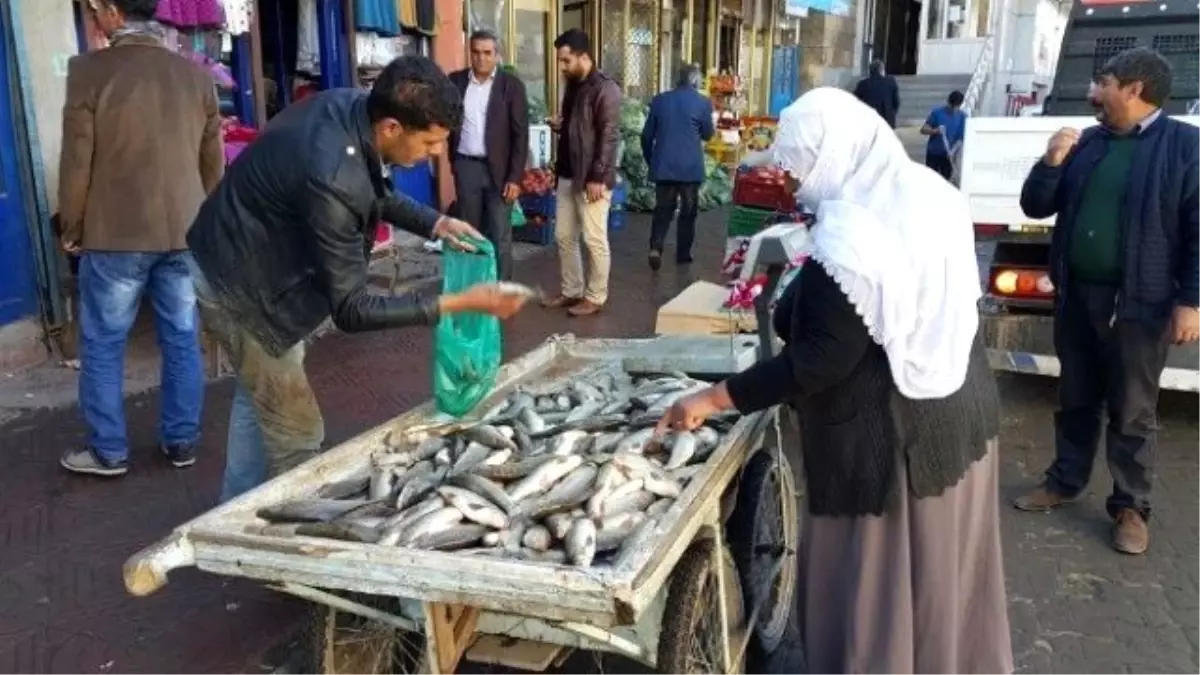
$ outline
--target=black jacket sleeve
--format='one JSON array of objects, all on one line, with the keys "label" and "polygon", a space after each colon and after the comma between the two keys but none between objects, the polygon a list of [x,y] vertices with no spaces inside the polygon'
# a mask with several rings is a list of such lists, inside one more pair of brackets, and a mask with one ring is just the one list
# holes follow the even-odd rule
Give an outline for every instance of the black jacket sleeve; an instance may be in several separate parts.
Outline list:
[{"label": "black jacket sleeve", "polygon": [[817,394],[848,376],[862,359],[870,345],[870,338],[862,321],[849,301],[834,281],[818,263],[807,262],[787,292],[793,295],[792,314],[786,347],[779,355],[767,361],[759,363],[727,380],[726,386],[737,409],[744,414],[768,408],[798,396],[808,396]]},{"label": "black jacket sleeve", "polygon": [[511,86],[508,103],[509,107],[510,132],[512,139],[508,166],[505,182],[519,184],[526,167],[529,151],[529,129],[528,106],[525,86],[519,78],[512,75],[509,79]]},{"label": "black jacket sleeve", "polygon": [[1057,167],[1050,166],[1040,159],[1032,168],[1023,185],[1020,197],[1020,206],[1027,217],[1040,219],[1056,215],[1059,209],[1058,204],[1058,187],[1065,162]]},{"label": "black jacket sleeve", "polygon": [[318,283],[325,288],[334,325],[346,332],[358,332],[416,325],[433,325],[439,318],[437,301],[433,299],[424,299],[412,293],[399,296],[373,295],[367,289],[368,264],[364,252],[367,243],[357,225],[357,219],[352,209],[329,188],[314,181],[309,181],[308,220],[305,230],[309,235]]},{"label": "black jacket sleeve", "polygon": [[383,220],[409,233],[429,239],[433,237],[433,231],[442,214],[404,194],[398,193],[391,193],[380,201],[380,215]]}]

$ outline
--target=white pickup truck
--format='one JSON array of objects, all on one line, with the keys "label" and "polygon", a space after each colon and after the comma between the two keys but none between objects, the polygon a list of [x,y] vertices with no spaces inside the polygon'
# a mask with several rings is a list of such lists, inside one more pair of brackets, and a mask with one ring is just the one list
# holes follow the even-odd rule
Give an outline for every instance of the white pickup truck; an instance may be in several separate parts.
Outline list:
[{"label": "white pickup truck", "polygon": [[[995,248],[987,280],[985,317],[982,325],[992,367],[996,369],[1058,377],[1060,367],[1053,345],[1052,304],[1054,289],[1049,277],[1049,242],[1054,219],[1038,220],[1025,217],[1019,203],[1020,190],[1030,169],[1043,153],[1053,132],[1063,127],[1082,129],[1097,123],[1093,116],[1066,116],[1062,117],[980,117],[967,120],[961,163],[961,189],[968,197],[978,241],[994,240]],[[1193,344],[1171,349],[1160,383],[1164,389],[1200,391],[1200,350]],[[1200,127],[1200,116],[1190,115],[1175,118]]]}]

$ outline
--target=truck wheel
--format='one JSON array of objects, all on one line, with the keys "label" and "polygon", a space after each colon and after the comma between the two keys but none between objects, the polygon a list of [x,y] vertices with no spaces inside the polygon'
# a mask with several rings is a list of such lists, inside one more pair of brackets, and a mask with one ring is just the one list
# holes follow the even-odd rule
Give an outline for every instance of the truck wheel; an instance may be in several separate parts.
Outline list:
[{"label": "truck wheel", "polygon": [[[724,599],[718,600],[718,579],[712,561],[715,543],[711,538],[702,538],[693,542],[680,559],[670,577],[665,609],[661,623],[656,670],[661,673],[723,673],[720,626],[720,612],[726,612],[730,635],[730,648],[736,651],[745,634],[745,619],[739,579],[733,559],[726,547],[721,553],[727,580]],[[734,664],[732,673],[744,672],[743,661]]]}]

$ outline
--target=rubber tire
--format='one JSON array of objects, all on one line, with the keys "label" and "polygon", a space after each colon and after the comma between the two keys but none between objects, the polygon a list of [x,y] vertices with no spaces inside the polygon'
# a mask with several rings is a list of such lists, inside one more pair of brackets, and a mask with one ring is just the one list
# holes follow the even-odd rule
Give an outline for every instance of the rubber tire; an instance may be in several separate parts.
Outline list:
[{"label": "rubber tire", "polygon": [[[704,602],[707,583],[718,583],[711,562],[715,542],[708,537],[695,540],[685,552],[671,573],[664,611],[660,626],[656,672],[680,674],[694,672],[686,670],[695,628],[700,613],[709,609]],[[731,637],[735,639],[745,628],[744,602],[741,597],[741,585],[734,560],[727,546],[722,552],[728,579],[726,600]],[[744,662],[735,664],[734,673],[744,672]]]},{"label": "rubber tire", "polygon": [[[337,610],[324,604],[311,603],[303,645],[302,672],[326,675],[342,672],[351,672],[375,675],[384,674],[429,672],[425,664],[424,636],[384,626],[375,621]],[[327,666],[338,663],[340,654],[330,653],[340,648],[335,636],[338,632],[365,629],[378,631],[377,648],[390,650],[391,659],[374,659],[371,669],[357,668],[342,671]],[[371,607],[392,613],[399,612],[399,600],[393,597],[344,592],[343,596]],[[415,646],[406,648],[402,639]],[[390,647],[384,643],[391,641]]]},{"label": "rubber tire", "polygon": [[[784,544],[794,551],[798,548],[798,517],[794,506],[795,496],[794,479],[786,457],[781,455],[782,465],[778,467],[771,451],[764,449],[756,452],[747,462],[741,476],[738,494],[738,504],[726,525],[726,534],[739,572],[742,589],[755,588],[751,566],[754,558],[754,538],[757,532],[758,513],[766,490],[775,494],[769,498],[775,500],[784,499],[782,492],[789,492],[793,505],[782,504],[782,521],[785,527],[789,518],[794,521],[790,538],[788,529],[784,530]],[[776,600],[786,606],[765,607],[761,610],[748,651],[748,660],[753,663],[768,656],[777,649],[786,635],[791,612],[794,605],[798,574],[794,555],[791,563],[786,563],[780,573],[781,577],[790,576],[789,588]],[[770,631],[765,632],[759,629],[765,618],[775,617],[777,613],[781,613]],[[754,599],[745,594],[747,618],[753,609]],[[772,481],[773,473],[778,479]]]}]

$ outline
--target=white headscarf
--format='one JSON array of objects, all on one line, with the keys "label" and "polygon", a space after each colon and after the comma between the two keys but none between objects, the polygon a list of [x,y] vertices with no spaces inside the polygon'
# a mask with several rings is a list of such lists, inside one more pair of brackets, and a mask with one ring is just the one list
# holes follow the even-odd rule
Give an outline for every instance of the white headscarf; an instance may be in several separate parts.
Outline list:
[{"label": "white headscarf", "polygon": [[884,348],[898,391],[910,399],[945,398],[963,385],[978,324],[977,302],[981,295],[971,219],[966,198],[935,172],[911,160],[896,135],[872,109],[841,89],[819,88],[806,93],[781,113],[773,154],[776,163],[800,182],[799,198],[816,211],[817,223],[811,233],[812,257],[836,281],[860,315],[872,339]]}]

